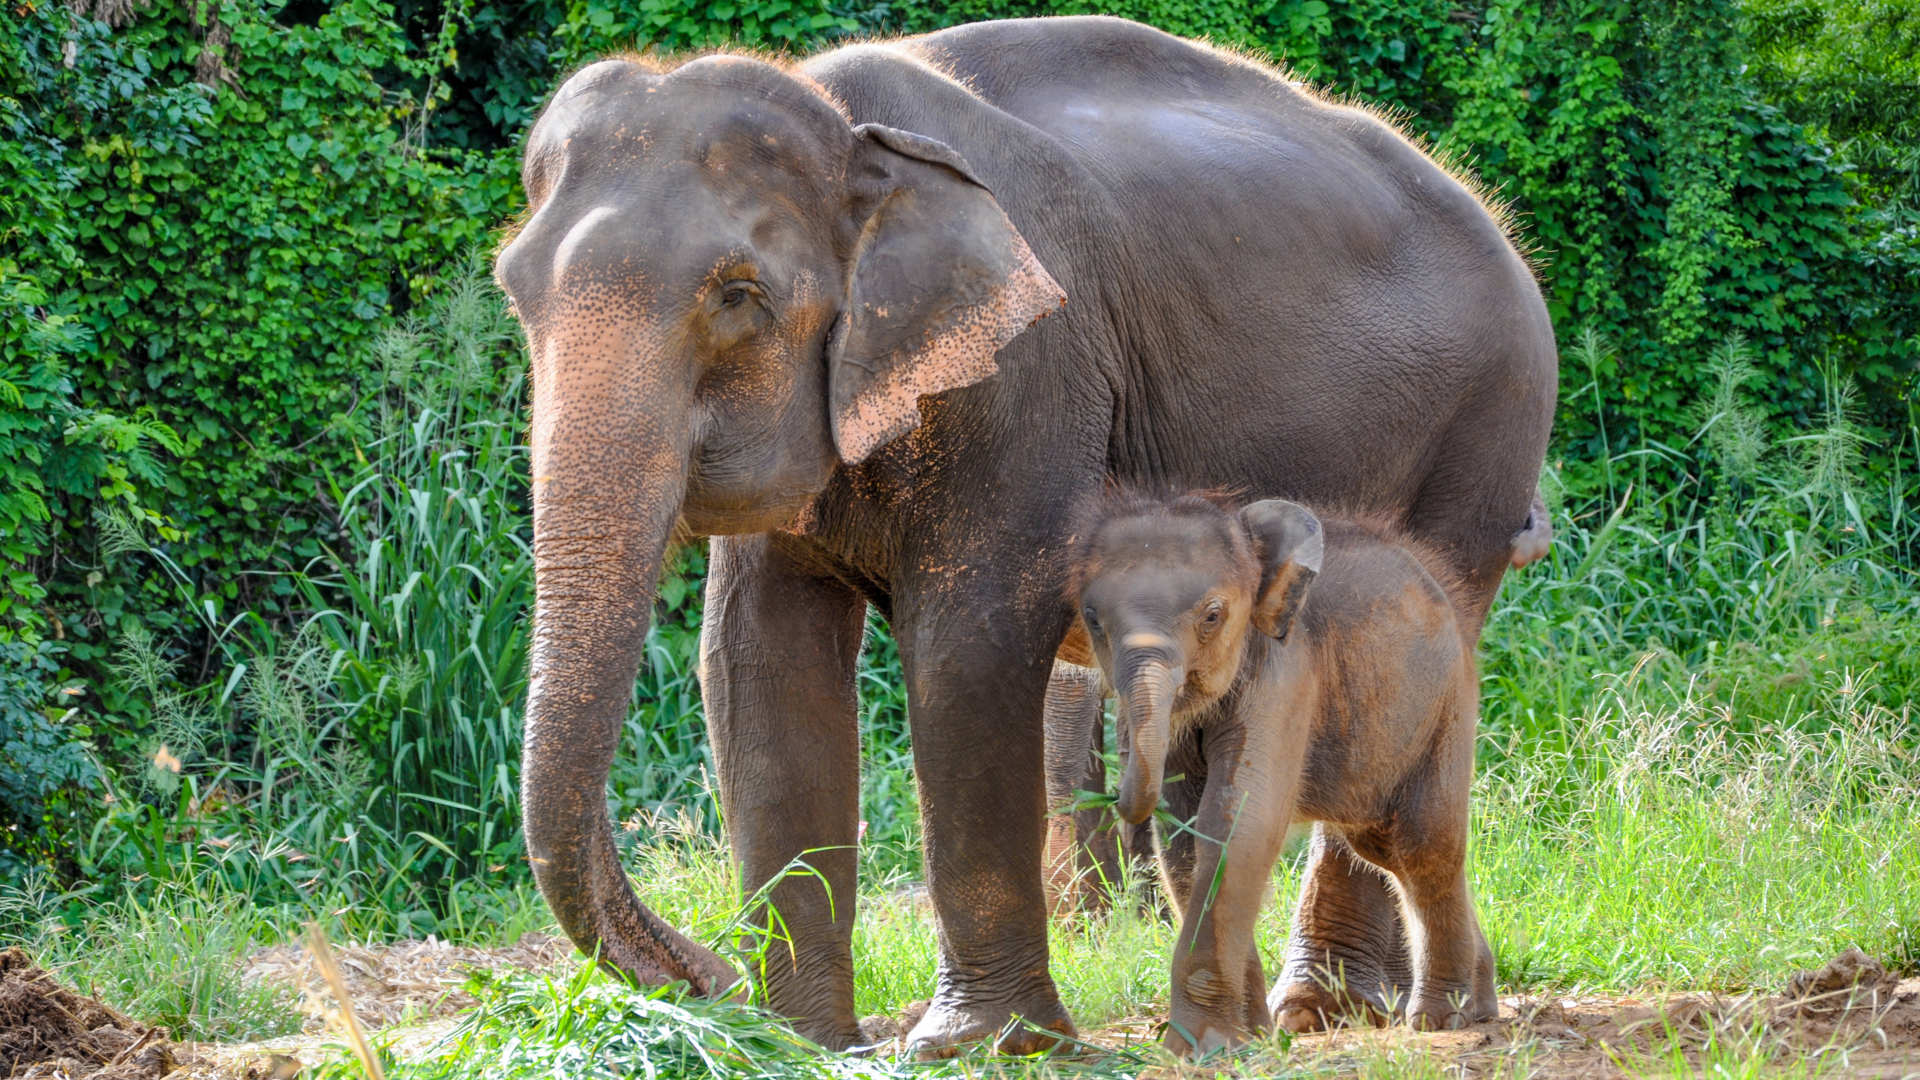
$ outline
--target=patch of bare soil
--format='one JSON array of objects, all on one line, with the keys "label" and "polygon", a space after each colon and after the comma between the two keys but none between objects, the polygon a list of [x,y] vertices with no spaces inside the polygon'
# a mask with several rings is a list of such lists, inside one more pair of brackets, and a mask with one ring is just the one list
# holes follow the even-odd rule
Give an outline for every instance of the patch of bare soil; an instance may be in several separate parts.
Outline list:
[{"label": "patch of bare soil", "polygon": [[[1431,1059],[1450,1076],[1529,1077],[1571,1080],[1708,1072],[1712,1062],[1734,1064],[1758,1059],[1777,1067],[1804,1061],[1823,1074],[1886,1080],[1920,1080],[1920,978],[1901,979],[1857,949],[1849,949],[1821,968],[1795,975],[1778,994],[1679,994],[1658,998],[1600,995],[1502,998],[1499,1018],[1458,1031],[1422,1033],[1400,1025],[1383,1028],[1345,1028],[1293,1038],[1284,1050],[1286,1067],[1317,1066],[1337,1074],[1361,1072],[1363,1063],[1383,1057]],[[1228,1065],[1216,1060],[1198,1066],[1171,1062],[1157,1051],[1161,1034],[1157,1017],[1128,1020],[1088,1034],[1085,1057],[1094,1060],[1115,1048],[1139,1051],[1159,1064],[1142,1071],[1141,1077],[1167,1078],[1270,1075],[1282,1064],[1271,1050],[1255,1049]],[[875,1040],[895,1038],[912,1025],[874,1016],[862,1025]]]},{"label": "patch of bare soil", "polygon": [[[455,946],[430,938],[379,946],[334,946],[332,952],[342,971],[355,1012],[365,1029],[382,1029],[404,1020],[419,1022],[449,1016],[476,1004],[463,987],[474,970],[516,969],[530,971],[554,971],[576,955],[567,939],[543,934],[528,934],[510,947],[486,949]],[[337,1007],[309,951],[303,945],[289,944],[258,951],[251,956],[245,974],[247,981],[282,986],[297,994],[307,1033],[338,1029]]]},{"label": "patch of bare soil", "polygon": [[160,1030],[141,1025],[97,1000],[60,986],[17,947],[0,952],[0,1075],[23,1080],[143,1080],[165,1076],[177,1069],[176,1050]]},{"label": "patch of bare soil", "polygon": [[[422,1056],[453,1028],[455,1015],[477,1004],[464,987],[474,970],[571,971],[580,962],[571,944],[563,938],[531,933],[507,948],[460,947],[431,938],[377,946],[332,946],[333,955],[342,972],[355,1015],[366,1032],[401,1058]],[[248,981],[293,991],[304,1023],[302,1035],[242,1044],[194,1044],[188,1070],[183,1076],[195,1080],[284,1080],[298,1074],[303,1065],[344,1053],[344,1018],[308,948],[295,943],[257,951],[249,959],[244,975]]]}]

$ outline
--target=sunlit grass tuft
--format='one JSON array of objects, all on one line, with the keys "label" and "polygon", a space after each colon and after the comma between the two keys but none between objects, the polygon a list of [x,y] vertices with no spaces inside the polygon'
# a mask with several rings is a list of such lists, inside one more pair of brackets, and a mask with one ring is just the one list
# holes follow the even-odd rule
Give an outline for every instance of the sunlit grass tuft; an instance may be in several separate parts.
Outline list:
[{"label": "sunlit grass tuft", "polygon": [[164,1028],[176,1040],[242,1041],[298,1032],[301,1021],[284,991],[243,979],[243,958],[259,941],[274,934],[271,915],[253,907],[245,896],[223,890],[215,880],[205,878],[197,887],[175,882],[143,896],[128,896],[115,902],[80,907],[81,917],[71,924],[56,917],[68,898],[35,888],[0,896],[0,915],[14,936],[55,979],[85,995],[100,997],[140,1021]]}]

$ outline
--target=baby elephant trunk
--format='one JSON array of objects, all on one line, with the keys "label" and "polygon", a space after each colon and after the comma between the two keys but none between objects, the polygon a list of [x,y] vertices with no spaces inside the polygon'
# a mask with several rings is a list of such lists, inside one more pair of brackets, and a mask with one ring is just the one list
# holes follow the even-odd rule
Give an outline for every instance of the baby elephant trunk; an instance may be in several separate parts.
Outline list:
[{"label": "baby elephant trunk", "polygon": [[1132,737],[1128,763],[1120,787],[1116,811],[1124,821],[1136,824],[1146,821],[1159,804],[1170,735],[1172,705],[1179,680],[1175,671],[1162,660],[1149,660],[1139,666],[1119,695],[1123,713],[1120,719]]}]

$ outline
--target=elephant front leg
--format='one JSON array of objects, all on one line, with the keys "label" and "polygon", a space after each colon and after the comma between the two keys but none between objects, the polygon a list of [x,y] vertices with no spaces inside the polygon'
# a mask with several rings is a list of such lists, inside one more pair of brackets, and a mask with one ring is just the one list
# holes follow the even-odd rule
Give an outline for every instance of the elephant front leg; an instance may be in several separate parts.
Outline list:
[{"label": "elephant front leg", "polygon": [[932,607],[895,595],[895,627],[905,671],[914,757],[924,824],[926,873],[938,923],[939,967],[934,995],[925,1015],[908,1036],[908,1050],[919,1057],[947,1056],[964,1044],[996,1037],[1018,1016],[1024,1023],[999,1040],[995,1048],[1008,1053],[1034,1053],[1055,1043],[1049,1031],[1072,1035],[1074,1029],[1048,971],[1047,907],[1041,874],[1044,812],[1042,706],[1052,647],[1041,633],[1026,641],[1007,629],[1008,605],[961,611],[948,602]]},{"label": "elephant front leg", "polygon": [[768,1006],[793,1019],[797,1031],[830,1049],[843,1049],[863,1041],[854,1015],[851,943],[854,922],[859,804],[859,757],[855,673],[864,628],[865,600],[836,581],[804,573],[776,536],[713,538],[701,640],[701,684],[729,838],[745,891],[750,896],[801,861],[818,874],[785,874],[750,921],[766,928],[769,908],[778,915],[753,977],[764,986]]},{"label": "elephant front leg", "polygon": [[1299,781],[1301,740],[1268,729],[1207,739],[1208,774],[1194,826],[1192,872],[1181,901],[1182,927],[1172,958],[1171,1015],[1165,1044],[1176,1053],[1207,1052],[1236,1045],[1271,1028],[1263,975],[1253,935],[1271,874],[1292,815]]}]

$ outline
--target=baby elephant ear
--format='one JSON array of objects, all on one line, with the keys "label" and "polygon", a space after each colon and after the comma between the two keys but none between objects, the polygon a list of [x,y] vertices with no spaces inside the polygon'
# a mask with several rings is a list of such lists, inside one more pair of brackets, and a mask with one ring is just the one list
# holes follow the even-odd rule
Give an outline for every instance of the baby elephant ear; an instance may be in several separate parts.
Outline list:
[{"label": "baby elephant ear", "polygon": [[849,177],[857,239],[848,278],[847,299],[829,342],[831,420],[836,447],[843,462],[856,464],[881,445],[920,425],[919,398],[979,382],[997,371],[994,353],[1034,322],[1064,304],[1065,297],[991,193],[954,149],[936,140],[877,124],[855,127],[856,143]]},{"label": "baby elephant ear", "polygon": [[1312,512],[1296,503],[1282,500],[1265,500],[1248,505],[1240,512],[1240,520],[1254,543],[1261,566],[1261,579],[1251,620],[1257,629],[1276,639],[1284,639],[1293,624],[1310,585],[1321,569],[1324,547],[1322,525]]}]

